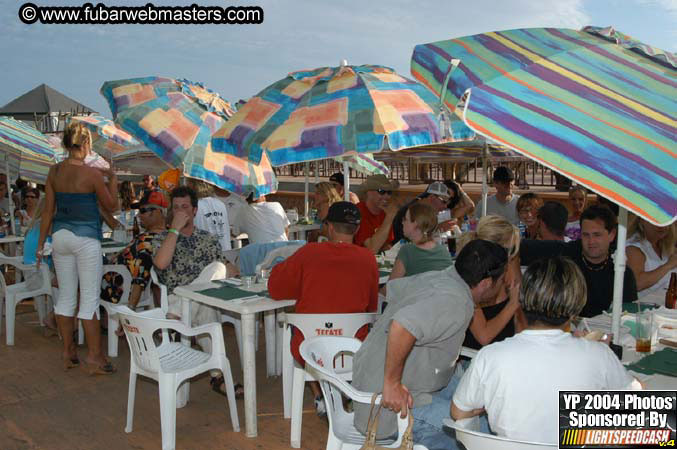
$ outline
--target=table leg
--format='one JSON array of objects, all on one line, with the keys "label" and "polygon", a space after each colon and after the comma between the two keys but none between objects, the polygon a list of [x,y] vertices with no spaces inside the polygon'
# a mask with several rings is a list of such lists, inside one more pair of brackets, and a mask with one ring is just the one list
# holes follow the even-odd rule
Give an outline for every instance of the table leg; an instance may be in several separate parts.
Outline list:
[{"label": "table leg", "polygon": [[[188,379],[179,386],[176,399],[176,407],[181,408],[185,406],[189,400],[190,390],[190,380]],[[191,300],[182,297],[182,321],[186,327],[192,327],[191,320]],[[181,336],[182,344],[190,347],[191,343],[191,338],[188,336]]]},{"label": "table leg", "polygon": [[266,344],[266,352],[267,376],[274,376],[277,374],[276,365],[276,335],[275,310],[264,311],[264,324]]},{"label": "table leg", "polygon": [[257,436],[257,425],[256,382],[256,376],[255,353],[254,345],[255,341],[255,315],[250,313],[241,315],[242,320],[243,348],[243,362],[244,384],[245,422],[245,426],[246,436],[252,438]]}]

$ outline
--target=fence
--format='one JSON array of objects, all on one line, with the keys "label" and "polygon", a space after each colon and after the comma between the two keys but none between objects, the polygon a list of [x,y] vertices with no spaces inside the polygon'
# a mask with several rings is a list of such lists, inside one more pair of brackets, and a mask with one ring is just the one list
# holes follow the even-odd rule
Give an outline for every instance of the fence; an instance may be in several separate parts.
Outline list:
[{"label": "fence", "polygon": [[[390,170],[389,178],[410,184],[428,183],[435,180],[453,179],[462,183],[481,183],[485,172],[482,167],[481,158],[473,161],[453,162],[438,162],[424,163],[412,160],[397,160],[384,162]],[[538,186],[566,187],[568,180],[549,169],[533,161],[524,159],[518,160],[517,159],[488,161],[487,174],[493,173],[493,168],[502,165],[510,167],[516,175],[516,185],[521,187],[529,185]],[[312,178],[316,177],[327,178],[333,173],[342,171],[342,164],[332,160],[313,161],[309,165],[309,173]],[[305,164],[301,163],[273,168],[277,176],[303,177]],[[366,175],[351,169],[350,174],[351,179],[363,179]]]}]

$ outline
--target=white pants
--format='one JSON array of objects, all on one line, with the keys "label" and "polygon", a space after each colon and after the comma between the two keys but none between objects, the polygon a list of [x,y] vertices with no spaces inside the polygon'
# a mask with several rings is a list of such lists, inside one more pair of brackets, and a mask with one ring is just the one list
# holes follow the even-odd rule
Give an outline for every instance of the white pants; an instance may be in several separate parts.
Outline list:
[{"label": "white pants", "polygon": [[[210,306],[196,302],[191,303],[191,326],[194,327],[209,323],[220,323],[218,310]],[[221,262],[215,261],[206,266],[195,280],[189,284],[203,283],[215,280],[226,278],[226,266]],[[168,295],[168,313],[180,318],[182,311],[182,303],[181,298],[173,294]],[[211,354],[212,347],[210,338],[206,335],[197,336],[197,341],[204,352]]]},{"label": "white pants", "polygon": [[79,309],[77,317],[84,320],[91,320],[95,313],[98,320],[99,313],[98,309],[102,274],[102,259],[101,244],[99,240],[75,235],[70,230],[62,229],[53,234],[53,259],[59,285],[59,296],[55,306],[55,313],[62,316],[73,317],[78,303],[77,298],[78,283],[80,287],[80,296]]}]

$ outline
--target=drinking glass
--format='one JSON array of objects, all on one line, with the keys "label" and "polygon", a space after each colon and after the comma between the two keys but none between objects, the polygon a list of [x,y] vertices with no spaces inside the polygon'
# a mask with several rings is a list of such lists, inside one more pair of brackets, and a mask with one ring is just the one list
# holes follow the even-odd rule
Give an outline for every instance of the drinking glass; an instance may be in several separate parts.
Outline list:
[{"label": "drinking glass", "polygon": [[654,340],[653,323],[653,313],[649,310],[641,311],[641,307],[636,314],[636,351],[645,353],[651,351],[651,347]]}]

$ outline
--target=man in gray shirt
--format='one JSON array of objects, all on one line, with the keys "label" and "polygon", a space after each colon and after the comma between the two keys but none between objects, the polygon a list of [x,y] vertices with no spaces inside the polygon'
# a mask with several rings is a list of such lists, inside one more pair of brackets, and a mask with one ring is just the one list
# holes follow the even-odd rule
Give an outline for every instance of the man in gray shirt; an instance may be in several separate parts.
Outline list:
[{"label": "man in gray shirt", "polygon": [[[494,171],[493,178],[494,186],[496,189],[496,194],[487,197],[487,202],[486,215],[498,215],[505,218],[514,225],[519,225],[519,217],[516,208],[517,202],[519,195],[513,193],[515,177],[511,169],[504,166],[500,166]],[[475,209],[475,215],[479,217],[482,211],[482,200],[480,200]]]},{"label": "man in gray shirt", "polygon": [[[442,271],[434,271],[390,281],[387,287],[388,306],[383,315],[376,323],[354,358],[353,386],[362,391],[383,393],[383,406],[388,410],[381,413],[379,430],[377,434],[379,438],[397,435],[396,413],[400,412],[406,416],[408,406],[414,418],[414,441],[430,448],[457,448],[455,439],[443,431],[442,420],[447,417],[455,386],[450,385],[455,366],[475,306],[493,298],[504,285],[504,275],[507,262],[507,253],[501,246],[484,240],[475,240],[466,245],[458,256],[454,266]],[[366,429],[370,405],[354,404],[355,426],[364,433]]]}]

